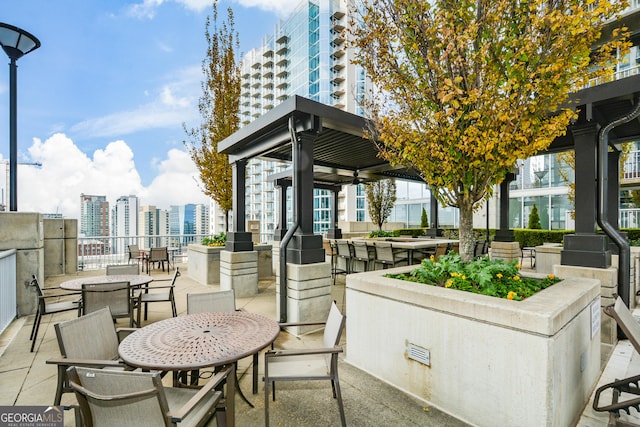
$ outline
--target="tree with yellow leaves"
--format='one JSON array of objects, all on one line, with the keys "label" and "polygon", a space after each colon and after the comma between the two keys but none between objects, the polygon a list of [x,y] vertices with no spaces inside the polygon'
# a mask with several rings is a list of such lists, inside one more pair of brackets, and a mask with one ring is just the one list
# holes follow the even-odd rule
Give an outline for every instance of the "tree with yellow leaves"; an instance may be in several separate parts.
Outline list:
[{"label": "tree with yellow leaves", "polygon": [[618,2],[561,0],[553,1],[474,0],[458,1],[372,0],[355,7],[349,40],[357,49],[355,62],[362,65],[376,90],[367,106],[374,125],[370,135],[376,142],[383,157],[393,164],[411,167],[419,173],[442,204],[460,208],[460,251],[465,260],[473,257],[473,212],[514,167],[517,159],[527,158],[548,147],[555,138],[565,134],[569,121],[577,115],[566,103],[571,92],[583,86],[592,78],[611,72],[605,63],[616,56],[612,54],[620,45],[619,30],[614,31],[610,41],[594,51],[593,47],[600,38],[602,25],[625,5]]},{"label": "tree with yellow leaves", "polygon": [[202,121],[198,127],[185,130],[190,140],[185,142],[190,155],[199,170],[203,193],[213,198],[225,214],[225,231],[228,231],[228,213],[232,208],[232,169],[227,155],[218,153],[218,143],[239,129],[240,75],[239,66],[235,58],[235,52],[239,47],[238,36],[235,29],[232,8],[227,9],[228,14],[227,19],[219,29],[217,25],[217,0],[213,4],[213,33],[210,32],[211,18],[207,17],[205,32],[208,47],[206,57],[202,64],[205,79],[202,83],[202,94],[199,101],[199,109]]}]

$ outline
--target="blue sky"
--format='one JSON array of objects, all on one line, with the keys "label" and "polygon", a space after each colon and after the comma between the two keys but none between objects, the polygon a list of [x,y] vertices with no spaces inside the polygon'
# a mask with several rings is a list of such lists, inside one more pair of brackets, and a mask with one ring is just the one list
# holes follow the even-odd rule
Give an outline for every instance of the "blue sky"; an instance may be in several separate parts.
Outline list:
[{"label": "blue sky", "polygon": [[[212,0],[22,0],[4,2],[0,21],[26,30],[40,39],[43,46],[18,60],[17,84],[18,122],[18,162],[42,162],[41,168],[23,165],[18,167],[18,211],[61,212],[68,217],[79,217],[79,193],[105,195],[112,204],[119,195],[138,194],[142,204],[167,208],[172,204],[198,203],[207,202],[196,182],[197,173],[185,150],[183,123],[193,127],[199,120],[197,105],[202,78],[201,65],[206,49],[204,33],[206,17],[212,13]],[[266,35],[272,33],[279,20],[297,4],[298,0],[224,0],[217,7],[226,16],[226,7],[232,6],[241,45],[240,54],[260,45]],[[5,66],[0,65],[0,160],[9,159],[9,59],[2,53]],[[0,163],[0,188],[6,193],[4,164]]]}]

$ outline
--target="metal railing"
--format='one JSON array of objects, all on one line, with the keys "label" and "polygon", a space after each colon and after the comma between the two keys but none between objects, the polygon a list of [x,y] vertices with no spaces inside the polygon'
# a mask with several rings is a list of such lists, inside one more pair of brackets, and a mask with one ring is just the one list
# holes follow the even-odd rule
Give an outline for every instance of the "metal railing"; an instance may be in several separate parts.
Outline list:
[{"label": "metal railing", "polygon": [[13,249],[0,252],[0,335],[17,316],[16,275],[16,255],[17,251]]},{"label": "metal railing", "polygon": [[139,249],[147,250],[153,247],[168,247],[171,258],[176,259],[186,256],[188,245],[194,243],[201,243],[204,237],[211,237],[211,234],[202,234],[198,235],[174,235],[111,237],[78,237],[78,270],[89,270],[105,268],[109,264],[118,264],[127,263],[129,259],[129,251],[128,246],[132,244],[137,245]]},{"label": "metal railing", "polygon": [[628,209],[620,209],[619,220],[620,220],[619,225],[620,228],[640,228],[640,209],[634,208]]}]

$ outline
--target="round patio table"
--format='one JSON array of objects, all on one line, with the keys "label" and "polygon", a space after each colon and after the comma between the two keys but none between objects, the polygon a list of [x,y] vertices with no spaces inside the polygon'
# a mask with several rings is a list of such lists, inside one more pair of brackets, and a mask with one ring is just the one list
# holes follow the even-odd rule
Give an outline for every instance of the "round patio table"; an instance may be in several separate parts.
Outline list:
[{"label": "round patio table", "polygon": [[147,284],[154,280],[150,275],[128,275],[114,275],[94,276],[69,280],[61,283],[59,287],[63,289],[75,291],[82,291],[82,284],[97,284],[104,283],[125,282],[129,282],[131,287],[139,287]]},{"label": "round patio table", "polygon": [[[167,371],[174,371],[174,386],[178,380],[176,371],[191,371],[203,368],[227,365],[250,355],[254,355],[254,372],[257,368],[257,353],[274,342],[281,330],[277,322],[262,315],[241,311],[233,312],[216,312],[200,313],[169,318],[148,325],[127,336],[120,344],[118,349],[121,359],[128,365],[144,369]],[[254,406],[246,397],[238,385],[236,389],[240,396],[250,407]]]},{"label": "round patio table", "polygon": [[234,312],[218,312],[200,313],[165,319],[148,325],[134,332],[125,338],[119,346],[119,354],[123,361],[129,365],[140,368],[167,371],[183,371],[225,365],[254,354],[274,342],[280,332],[280,328],[277,322],[262,315],[241,311]]}]

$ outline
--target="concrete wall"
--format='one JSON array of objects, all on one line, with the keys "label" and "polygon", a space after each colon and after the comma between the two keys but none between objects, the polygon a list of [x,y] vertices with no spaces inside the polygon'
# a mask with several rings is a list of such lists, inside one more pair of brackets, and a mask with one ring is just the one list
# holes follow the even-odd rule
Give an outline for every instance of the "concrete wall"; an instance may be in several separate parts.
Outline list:
[{"label": "concrete wall", "polygon": [[0,212],[0,250],[16,249],[16,284],[17,316],[19,317],[35,313],[37,306],[37,299],[36,292],[28,286],[34,273],[40,281],[44,281],[44,238],[43,219],[41,214],[37,213],[7,212]]},{"label": "concrete wall", "polygon": [[52,219],[46,218],[43,220],[44,234],[44,249],[45,253],[44,276],[46,277],[57,276],[67,274],[74,274],[77,272],[78,256],[78,247],[77,240],[78,234],[77,219]]},{"label": "concrete wall", "polygon": [[[523,301],[513,301],[382,277],[386,273],[407,271],[405,267],[378,272],[367,272],[347,276],[347,338],[346,361],[462,420],[476,426],[566,426],[575,424],[600,374],[600,327],[592,327],[592,315],[594,308],[598,314],[600,285],[597,280],[569,278]],[[429,353],[429,365],[421,363],[409,357],[413,345]]]}]

